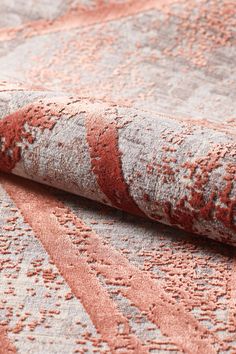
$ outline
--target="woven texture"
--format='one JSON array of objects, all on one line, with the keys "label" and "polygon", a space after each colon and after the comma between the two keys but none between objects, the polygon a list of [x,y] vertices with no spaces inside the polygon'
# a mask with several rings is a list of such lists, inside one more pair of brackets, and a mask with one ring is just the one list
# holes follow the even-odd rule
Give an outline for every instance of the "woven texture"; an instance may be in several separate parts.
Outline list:
[{"label": "woven texture", "polygon": [[183,353],[232,353],[236,351],[235,273],[236,263],[235,246],[236,240],[236,64],[236,12],[234,0],[178,0],[50,1],[15,1],[1,0],[0,10],[3,15],[0,21],[0,171],[0,224],[1,228],[0,271],[0,353]]}]

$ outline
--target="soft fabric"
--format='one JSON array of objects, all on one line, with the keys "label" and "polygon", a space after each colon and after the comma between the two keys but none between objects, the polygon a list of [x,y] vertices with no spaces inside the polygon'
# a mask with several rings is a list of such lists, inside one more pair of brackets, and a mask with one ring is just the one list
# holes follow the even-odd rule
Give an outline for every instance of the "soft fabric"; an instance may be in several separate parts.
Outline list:
[{"label": "soft fabric", "polygon": [[205,235],[220,241],[236,244],[236,182],[235,178],[236,166],[236,136],[216,123],[177,118],[123,106],[102,101],[34,91],[28,92],[15,90],[6,91],[10,100],[3,105],[3,111],[7,111],[0,122],[1,149],[0,156],[0,169],[89,198],[138,215],[181,228],[187,231]]},{"label": "soft fabric", "polygon": [[236,12],[234,0],[113,0],[0,1],[0,6],[0,161],[0,243],[0,352],[5,353],[191,353],[232,353],[236,351],[235,275],[236,207],[235,181],[236,159],[236,48],[235,44]]}]

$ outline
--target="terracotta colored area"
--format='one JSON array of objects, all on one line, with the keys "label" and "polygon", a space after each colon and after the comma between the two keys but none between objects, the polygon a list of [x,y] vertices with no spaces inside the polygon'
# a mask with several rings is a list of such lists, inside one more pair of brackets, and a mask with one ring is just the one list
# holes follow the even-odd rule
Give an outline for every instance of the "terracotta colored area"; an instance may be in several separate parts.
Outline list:
[{"label": "terracotta colored area", "polygon": [[98,183],[101,189],[108,198],[112,205],[116,207],[138,215],[145,216],[145,215],[137,206],[130,196],[128,188],[123,176],[122,167],[122,161],[120,155],[118,144],[118,135],[116,122],[94,114],[95,115],[87,117],[87,139],[90,146],[90,152],[92,168],[93,171],[97,177]]},{"label": "terracotta colored area", "polygon": [[[202,323],[210,328],[211,332],[223,340],[219,343],[222,351],[226,350],[234,345],[234,328],[232,295],[234,291],[234,271],[235,253],[232,248],[222,247],[222,245],[205,240],[199,240],[188,234],[164,227],[159,227],[155,225],[131,218],[125,215],[114,215],[111,210],[103,209],[98,205],[92,207],[87,201],[79,204],[74,199],[72,206],[75,213],[81,217],[112,246],[118,248],[121,253],[137,266],[159,283],[173,298]],[[113,297],[124,306],[124,302],[118,294]],[[70,205],[71,201],[65,197],[66,204]],[[119,233],[115,232],[119,228]]]},{"label": "terracotta colored area", "polygon": [[21,158],[21,149],[19,145],[21,143],[25,140],[29,143],[33,143],[34,139],[33,135],[25,130],[26,123],[32,127],[40,127],[40,129],[51,129],[55,123],[51,118],[54,113],[48,106],[46,110],[42,111],[40,107],[40,104],[34,103],[34,105],[28,106],[17,112],[0,120],[0,132],[2,139],[4,136],[4,147],[0,154],[0,168],[2,171],[9,172],[14,168],[16,164]]},{"label": "terracotta colored area", "polygon": [[[211,335],[180,307],[172,301],[153,280],[129,264],[125,258],[108,246],[103,245],[102,240],[87,227],[82,221],[78,219],[52,197],[37,186],[31,185],[30,193],[28,193],[29,184],[24,181],[19,185],[5,178],[1,180],[2,184],[23,214],[26,220],[33,229],[58,268],[67,281],[75,295],[80,299],[102,335],[104,340],[110,344],[111,349],[115,350],[124,345],[127,349],[143,352],[134,341],[129,343],[129,331],[124,321],[116,311],[103,291],[93,280],[87,267],[90,263],[94,263],[92,269],[106,277],[108,281],[119,282],[128,289],[123,292],[141,311],[146,311],[150,320],[157,324],[166,335],[173,337],[173,343],[179,345],[181,349],[195,353],[202,351],[208,346],[207,351],[214,353],[214,347],[208,344],[206,340]],[[74,225],[75,232],[72,227],[73,242],[65,238],[67,221]],[[87,265],[76,251],[75,245],[79,245],[78,251],[87,254]],[[100,314],[98,310],[106,307],[106,313]],[[125,328],[123,333],[118,330],[119,325]],[[48,226],[42,229],[42,223]],[[136,289],[136,283],[140,285]],[[188,338],[186,342],[186,333]]]},{"label": "terracotta colored area", "polygon": [[[181,352],[181,348],[188,352],[197,352],[206,346],[210,352],[234,347],[233,333],[235,326],[233,319],[234,278],[234,257],[232,249],[194,239],[189,235],[184,235],[185,243],[180,234],[175,236],[176,230],[165,228],[160,230],[146,223],[140,229],[133,224],[126,223],[129,229],[124,231],[125,222],[115,216],[113,212],[87,202],[63,195],[64,203],[57,201],[58,193],[19,179],[2,176],[1,183],[11,196],[27,222],[31,226],[71,288],[71,292],[86,306],[87,291],[82,290],[94,283],[91,278],[96,278],[111,300],[106,300],[108,304],[112,301],[118,306],[122,298],[129,300],[133,308],[137,308],[140,312],[136,319],[142,318],[141,322],[150,320],[154,327],[159,328],[166,337],[162,339],[155,333],[156,340],[145,340],[143,344],[146,349],[160,350],[172,352],[171,345],[175,345],[175,352]],[[93,306],[88,306],[88,311],[98,329],[100,316],[97,308],[95,318],[91,313],[105,292],[101,291],[100,296],[93,299]],[[137,331],[130,314],[125,321],[130,323],[132,330]],[[120,309],[125,317],[130,312],[123,304]],[[108,332],[107,327],[99,330],[104,340]],[[53,279],[54,275],[45,270],[45,279]],[[144,228],[147,240],[141,244]],[[109,336],[111,347],[117,340]],[[103,307],[99,307],[102,311],[102,318],[104,323]],[[80,203],[79,210],[73,203]],[[224,341],[220,336],[224,329]],[[200,312],[192,310],[199,307]],[[82,219],[75,216],[78,212]],[[153,239],[152,231],[157,234]],[[71,205],[69,210],[65,203]],[[144,244],[150,241],[151,246]],[[154,272],[157,266],[160,271]],[[90,300],[93,293],[89,292]],[[65,257],[70,259],[65,263]],[[199,284],[206,279],[206,283]],[[72,263],[74,268],[70,271]],[[83,276],[79,273],[83,270]],[[171,234],[173,239],[168,238]],[[113,327],[109,327],[109,332]]]},{"label": "terracotta colored area", "polygon": [[[71,219],[70,215],[66,210],[61,217],[60,211],[63,206],[55,201],[49,199],[47,194],[45,199],[43,191],[40,195],[31,190],[31,195],[32,199],[27,200],[28,191],[24,192],[23,188],[12,190],[13,185],[7,182],[2,184],[12,197],[15,195],[14,201],[21,211],[26,220],[39,238],[46,250],[51,256],[53,261],[71,288],[74,295],[78,297],[81,301],[96,327],[101,334],[104,341],[107,341],[110,347],[114,351],[120,347],[125,347],[132,352],[136,350],[142,353],[146,352],[142,347],[138,340],[131,334],[126,318],[121,315],[117,310],[115,306],[110,300],[106,292],[100,285],[96,279],[90,272],[88,266],[79,255],[74,246],[65,237],[65,230],[59,226],[63,225]],[[52,215],[59,219],[58,221],[52,219]],[[100,311],[106,307],[106,312]],[[43,222],[46,227],[42,228]],[[84,233],[87,228],[84,226]],[[66,248],[67,252],[63,252]]]},{"label": "terracotta colored area", "polygon": [[8,331],[8,337],[15,345],[18,352],[66,352],[71,353],[76,350],[99,350],[103,353],[108,349],[107,344],[102,340],[81,303],[74,295],[43,248],[30,227],[22,218],[21,213],[1,187],[0,217],[1,233],[1,253],[0,257],[1,261],[0,273],[1,277],[0,308],[1,323]]},{"label": "terracotta colored area", "polygon": [[[23,93],[9,91],[18,109],[21,102],[18,100],[24,98],[23,107],[3,118],[0,122],[0,133],[2,137],[2,147],[0,169],[5,172],[9,172],[80,195],[99,201],[140,216],[146,216],[157,221],[235,245],[235,183],[234,179],[236,151],[234,135],[214,126],[195,121],[193,126],[188,121],[118,105],[101,100],[62,96],[49,92],[41,93],[36,91]],[[35,95],[39,95],[40,99],[35,100]],[[153,143],[150,151],[149,142]],[[66,135],[62,134],[66,128]]]},{"label": "terracotta colored area", "polygon": [[15,348],[10,342],[7,336],[7,330],[5,326],[0,326],[0,344],[1,342],[0,352],[1,354],[5,354],[16,353],[16,349]]}]

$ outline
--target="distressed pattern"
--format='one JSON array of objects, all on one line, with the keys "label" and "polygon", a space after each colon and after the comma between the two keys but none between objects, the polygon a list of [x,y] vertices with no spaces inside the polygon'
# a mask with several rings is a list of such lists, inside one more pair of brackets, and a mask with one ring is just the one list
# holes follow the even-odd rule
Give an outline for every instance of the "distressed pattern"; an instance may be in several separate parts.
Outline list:
[{"label": "distressed pattern", "polygon": [[32,1],[3,1],[0,5],[2,16],[0,22],[0,170],[4,172],[0,178],[0,337],[2,353],[194,353],[234,353],[236,349],[235,288],[235,251],[233,247],[207,239],[201,235],[233,245],[236,241],[236,166],[235,43],[236,13],[234,1],[225,0],[103,0]]},{"label": "distressed pattern", "polygon": [[114,206],[125,211],[175,226],[222,241],[235,244],[236,218],[236,203],[235,194],[236,188],[234,176],[236,171],[236,150],[235,135],[215,123],[194,121],[190,124],[188,120],[180,120],[137,109],[128,108],[102,102],[61,96],[48,98],[44,93],[20,91],[19,97],[13,90],[11,102],[20,102],[20,97],[24,95],[24,106],[13,112],[0,120],[0,130],[2,145],[0,168],[2,171],[9,172]]}]

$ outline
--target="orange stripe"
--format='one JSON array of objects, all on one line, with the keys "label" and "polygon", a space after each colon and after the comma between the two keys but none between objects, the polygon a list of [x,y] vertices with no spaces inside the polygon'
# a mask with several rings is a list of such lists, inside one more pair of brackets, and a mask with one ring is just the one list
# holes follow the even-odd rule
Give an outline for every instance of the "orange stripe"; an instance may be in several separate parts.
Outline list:
[{"label": "orange stripe", "polygon": [[[67,282],[75,296],[81,301],[83,305],[104,341],[108,343],[113,352],[118,348],[123,347],[129,348],[131,352],[136,351],[140,353],[145,353],[147,352],[137,338],[131,332],[127,318],[120,313],[104,287],[101,286],[96,276],[92,273],[90,268],[84,257],[80,256],[77,248],[72,243],[66,233],[65,226],[61,225],[55,215],[64,206],[52,197],[44,188],[28,181],[21,180],[15,177],[9,176],[6,180],[3,176],[0,179],[5,189],[21,212],[27,222],[28,222],[59,270],[62,275]],[[41,194],[36,191],[40,189]]]},{"label": "orange stripe", "polygon": [[17,352],[15,347],[13,345],[9,340],[7,336],[7,330],[6,326],[0,325],[0,354],[12,354]]},{"label": "orange stripe", "polygon": [[[103,336],[114,346],[117,328],[118,315],[105,291],[98,284],[88,265],[92,263],[93,271],[106,277],[109,282],[122,285],[120,291],[139,309],[146,312],[150,320],[158,326],[164,334],[170,337],[170,341],[184,351],[194,354],[205,352],[209,353],[217,353],[212,344],[219,340],[197,321],[190,313],[185,311],[184,307],[178,304],[164,292],[160,285],[147,274],[131,264],[125,257],[111,247],[103,244],[104,240],[92,231],[78,218],[59,203],[49,192],[45,193],[45,189],[27,181],[23,181],[12,177],[7,179],[1,178],[2,184],[22,213],[25,218],[41,241],[77,297],[81,300],[97,327],[103,332]],[[74,244],[65,236],[66,232],[65,224],[68,220],[75,226],[77,241],[84,249],[76,248]],[[82,251],[85,256],[80,258],[77,251]],[[111,314],[107,320],[106,314]]]}]

